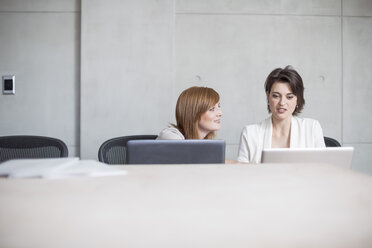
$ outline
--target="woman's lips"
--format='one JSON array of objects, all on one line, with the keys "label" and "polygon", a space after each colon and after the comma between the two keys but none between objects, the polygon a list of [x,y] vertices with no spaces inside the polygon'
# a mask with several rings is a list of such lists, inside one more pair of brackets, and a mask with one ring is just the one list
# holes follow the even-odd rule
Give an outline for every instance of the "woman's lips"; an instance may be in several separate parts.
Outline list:
[{"label": "woman's lips", "polygon": [[278,108],[277,111],[279,113],[283,113],[287,110],[284,108]]}]

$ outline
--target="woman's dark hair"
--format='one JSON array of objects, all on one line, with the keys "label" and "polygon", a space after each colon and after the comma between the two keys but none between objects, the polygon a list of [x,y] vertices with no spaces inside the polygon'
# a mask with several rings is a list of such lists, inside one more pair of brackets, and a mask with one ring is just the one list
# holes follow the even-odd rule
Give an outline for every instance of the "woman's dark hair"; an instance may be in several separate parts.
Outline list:
[{"label": "woman's dark hair", "polygon": [[[301,113],[305,104],[304,93],[304,89],[303,82],[301,77],[297,72],[297,71],[292,68],[293,67],[289,65],[284,68],[285,69],[279,68],[278,68],[272,71],[268,76],[265,83],[265,93],[270,94],[271,89],[274,83],[278,82],[287,83],[288,83],[292,91],[297,98],[297,105],[295,110],[293,114],[294,115]],[[270,114],[271,112],[269,107],[268,105],[268,110]]]}]

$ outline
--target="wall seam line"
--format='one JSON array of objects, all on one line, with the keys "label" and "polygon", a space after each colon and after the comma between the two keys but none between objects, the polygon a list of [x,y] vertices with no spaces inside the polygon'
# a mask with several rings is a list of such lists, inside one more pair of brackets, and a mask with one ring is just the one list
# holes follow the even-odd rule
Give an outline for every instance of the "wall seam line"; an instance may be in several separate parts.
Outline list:
[{"label": "wall seam line", "polygon": [[79,13],[82,11],[0,11],[0,13],[15,13],[28,14],[32,14],[37,13],[35,14],[52,13]]},{"label": "wall seam line", "polygon": [[343,17],[343,0],[341,0],[341,23],[341,144],[345,143],[344,142],[344,53],[343,55],[344,50],[344,46],[343,39],[344,39],[343,30],[344,26],[343,25],[344,18]]},{"label": "wall seam line", "polygon": [[298,14],[274,13],[259,13],[239,12],[186,12],[178,11],[177,10],[176,15],[238,15],[257,16],[285,16],[304,17],[339,17],[343,15],[336,15],[338,14],[330,15],[325,15],[317,14],[319,15],[313,14]]}]

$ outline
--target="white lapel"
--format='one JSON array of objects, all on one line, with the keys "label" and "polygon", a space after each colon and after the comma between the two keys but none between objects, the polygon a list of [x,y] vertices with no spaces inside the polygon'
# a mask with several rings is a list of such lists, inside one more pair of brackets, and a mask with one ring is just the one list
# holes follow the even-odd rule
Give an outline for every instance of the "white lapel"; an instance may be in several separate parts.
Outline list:
[{"label": "white lapel", "polygon": [[264,124],[264,139],[263,148],[271,148],[272,144],[272,129],[273,131],[272,122],[272,117],[270,116],[269,118],[265,119]]},{"label": "white lapel", "polygon": [[299,142],[298,137],[299,131],[298,127],[297,118],[293,116],[291,118],[291,123],[290,140],[290,148],[294,148],[299,147]]}]

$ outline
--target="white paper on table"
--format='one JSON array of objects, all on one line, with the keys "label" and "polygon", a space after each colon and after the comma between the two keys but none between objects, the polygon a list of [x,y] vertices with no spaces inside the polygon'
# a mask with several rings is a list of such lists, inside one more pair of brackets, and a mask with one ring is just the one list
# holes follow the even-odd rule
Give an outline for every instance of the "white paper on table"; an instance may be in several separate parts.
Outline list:
[{"label": "white paper on table", "polygon": [[50,173],[44,174],[43,177],[52,179],[57,178],[82,177],[94,177],[105,176],[126,175],[127,173],[125,170],[113,167],[103,163],[93,160],[80,160],[76,164],[71,166],[65,167],[55,170]]},{"label": "white paper on table", "polygon": [[125,175],[126,171],[121,169],[112,167],[93,160],[79,160],[79,158],[55,158],[51,159],[19,159],[6,161],[0,164],[0,176],[6,176],[10,178],[28,178],[33,177],[48,178],[52,179],[57,178],[82,177],[86,176],[89,177],[104,176],[121,175]]}]

